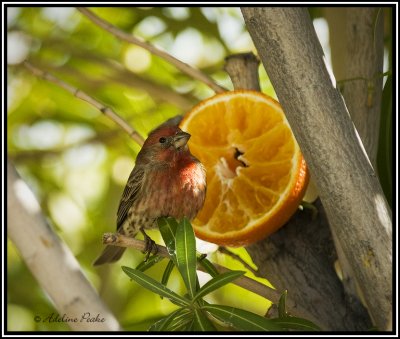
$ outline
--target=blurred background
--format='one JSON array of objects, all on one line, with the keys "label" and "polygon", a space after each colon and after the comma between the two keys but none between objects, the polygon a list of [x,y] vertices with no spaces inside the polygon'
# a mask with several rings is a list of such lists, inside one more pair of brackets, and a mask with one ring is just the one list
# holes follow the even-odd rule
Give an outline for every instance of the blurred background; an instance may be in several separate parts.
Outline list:
[{"label": "blurred background", "polygon": [[[76,256],[86,275],[126,330],[146,330],[152,322],[174,310],[174,305],[130,281],[120,268],[121,264],[134,267],[142,261],[144,254],[130,249],[118,264],[94,269],[91,264],[102,249],[101,238],[103,233],[115,231],[117,207],[126,181],[134,165],[139,146],[114,123],[93,107],[53,84],[34,76],[21,65],[25,59],[89,94],[122,116],[145,138],[149,131],[172,116],[183,114],[198,102],[214,94],[207,86],[181,73],[173,66],[141,48],[121,41],[95,25],[74,8],[7,8],[7,60],[8,64],[7,93],[7,155],[37,197],[48,222]],[[219,84],[233,90],[232,83],[223,69],[225,57],[235,53],[256,51],[246,28],[239,8],[144,8],[93,8],[94,12],[120,29],[146,40],[209,75]],[[34,323],[34,316],[57,313],[49,299],[32,276],[12,243],[7,241],[7,284],[8,330],[70,330],[65,323]],[[212,301],[239,307],[264,315],[270,305],[269,301],[235,286],[228,286],[210,296]],[[331,64],[328,24],[319,8],[312,8],[310,12],[328,63]],[[234,269],[244,269],[239,262],[224,254],[214,253],[211,257],[213,261]],[[260,66],[261,91],[277,98],[264,69]],[[150,275],[160,280],[166,260],[149,270]],[[183,292],[183,283],[176,274],[169,280],[174,289]],[[251,259],[243,248],[235,251],[251,265]],[[389,67],[388,51],[385,52],[385,71]],[[156,231],[151,236],[155,241],[160,240]]]}]

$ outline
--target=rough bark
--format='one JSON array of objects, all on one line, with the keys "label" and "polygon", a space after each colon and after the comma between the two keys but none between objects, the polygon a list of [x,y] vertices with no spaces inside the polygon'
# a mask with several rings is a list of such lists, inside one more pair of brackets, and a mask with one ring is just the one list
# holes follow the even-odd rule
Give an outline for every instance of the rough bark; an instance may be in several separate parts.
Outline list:
[{"label": "rough bark", "polygon": [[346,55],[345,51],[346,47],[346,8],[340,7],[324,7],[322,11],[324,18],[327,20],[329,28],[329,41],[331,52],[332,69],[336,79],[340,81],[345,79],[346,77],[345,61]]},{"label": "rough bark", "polygon": [[319,199],[314,203],[318,211],[318,217],[312,220],[310,211],[298,211],[284,227],[264,241],[254,244],[247,248],[253,260],[259,266],[259,274],[269,280],[275,288],[281,291],[288,289],[288,299],[296,306],[289,310],[293,315],[300,316],[313,321],[324,330],[343,331],[364,331],[371,328],[371,322],[365,309],[357,299],[348,297],[343,291],[343,287],[334,270],[334,262],[336,258],[336,254],[325,212]]},{"label": "rough bark", "polygon": [[[383,61],[383,12],[378,8],[324,8],[324,13],[329,25],[333,72],[341,90],[350,114],[372,164],[376,170],[376,162],[378,143],[380,120],[382,77],[378,75],[382,73]],[[346,293],[357,296],[357,287],[351,276],[351,268],[334,235]]]},{"label": "rough bark", "polygon": [[[9,161],[7,167],[7,210],[8,214],[7,223],[8,236],[18,249],[27,266],[35,277],[40,285],[53,302],[60,318],[65,314],[65,319],[77,319],[77,321],[67,321],[72,330],[96,331],[115,331],[121,329],[118,322],[101,300],[93,287],[86,278],[77,261],[66,245],[61,241],[46,223],[41,213],[40,208],[31,191],[18,175]],[[85,320],[81,321],[82,317],[96,318],[97,314],[99,320],[89,322]]]},{"label": "rough bark", "polygon": [[[278,291],[288,290],[288,311],[293,315],[302,317],[311,320],[325,330],[364,330],[371,327],[368,314],[357,298],[346,295],[334,269],[334,262],[336,255],[327,219],[320,200],[314,204],[319,213],[315,219],[311,218],[311,213],[301,212],[296,213],[283,228],[263,241],[246,248],[259,268],[258,274],[269,280]],[[258,76],[249,74],[254,72],[258,74],[257,59],[252,53],[234,55],[226,59],[225,69],[231,78],[235,89],[253,89],[260,88]],[[253,60],[250,66],[248,60]]]},{"label": "rough bark", "polygon": [[260,87],[259,78],[258,68],[260,63],[259,59],[252,53],[243,53],[241,54],[235,54],[227,57],[225,61],[226,61],[224,68],[227,73],[229,74],[235,89],[243,89],[260,91]]},{"label": "rough bark", "polygon": [[376,168],[376,161],[379,132],[381,102],[383,78],[381,75],[383,71],[383,10],[378,8],[333,8],[325,9],[329,25],[332,54],[332,60],[338,57],[337,61],[333,61],[333,71],[342,91],[347,107],[367,152],[372,165]]},{"label": "rough bark", "polygon": [[383,11],[379,11],[379,8],[347,8],[346,23],[346,79],[350,79],[360,77],[364,79],[360,81],[347,81],[343,83],[343,96],[352,119],[359,133],[371,162],[375,169],[378,145],[382,89],[383,79],[382,75],[383,69]]},{"label": "rough bark", "polygon": [[317,184],[318,190],[332,230],[336,236],[346,258],[375,325],[382,330],[391,330],[390,320],[392,316],[392,228],[391,213],[377,178],[354,127],[342,98],[333,85],[323,60],[323,52],[314,30],[306,8],[241,8],[248,29],[285,112],[289,122]]}]

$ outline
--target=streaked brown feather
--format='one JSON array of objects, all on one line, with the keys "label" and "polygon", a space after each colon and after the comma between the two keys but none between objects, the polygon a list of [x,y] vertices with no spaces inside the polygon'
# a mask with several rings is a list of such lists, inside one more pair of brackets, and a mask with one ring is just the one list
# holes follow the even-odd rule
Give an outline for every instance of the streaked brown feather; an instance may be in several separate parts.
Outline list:
[{"label": "streaked brown feather", "polygon": [[121,198],[117,213],[117,230],[121,228],[126,219],[128,215],[129,210],[137,198],[139,192],[142,186],[144,174],[145,174],[143,166],[135,166],[131,173],[129,177]]}]

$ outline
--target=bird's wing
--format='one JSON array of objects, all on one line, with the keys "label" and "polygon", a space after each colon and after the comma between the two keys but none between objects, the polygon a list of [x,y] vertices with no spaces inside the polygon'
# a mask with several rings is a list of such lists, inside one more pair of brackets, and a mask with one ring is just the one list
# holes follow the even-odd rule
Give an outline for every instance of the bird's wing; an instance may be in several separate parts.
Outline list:
[{"label": "bird's wing", "polygon": [[127,216],[129,210],[132,205],[137,198],[137,197],[142,185],[144,176],[144,171],[142,167],[135,166],[130,175],[122,195],[117,214],[117,230],[121,227],[125,220]]}]

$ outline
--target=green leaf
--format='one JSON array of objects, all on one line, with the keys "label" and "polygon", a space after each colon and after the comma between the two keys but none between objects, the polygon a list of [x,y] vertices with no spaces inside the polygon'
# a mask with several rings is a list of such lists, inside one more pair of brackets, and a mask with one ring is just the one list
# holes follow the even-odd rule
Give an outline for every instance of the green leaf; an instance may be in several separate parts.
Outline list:
[{"label": "green leaf", "polygon": [[392,85],[392,76],[388,76],[383,91],[382,95],[381,116],[380,129],[377,158],[377,169],[381,185],[389,205],[392,209],[393,188],[392,183],[392,170],[393,166],[392,151],[393,138],[392,137],[392,118],[393,114]]},{"label": "green leaf", "polygon": [[158,255],[154,255],[150,257],[148,257],[150,258],[146,261],[141,262],[135,269],[140,271],[143,272],[150,268],[151,267],[155,264],[159,262],[165,258]]},{"label": "green leaf", "polygon": [[191,329],[193,322],[193,312],[191,309],[185,308],[183,312],[175,317],[174,318],[173,320],[167,328],[168,331],[187,331]]},{"label": "green leaf", "polygon": [[185,318],[189,315],[192,320],[192,317],[190,309],[185,308],[181,308],[177,310],[176,310],[165,317],[159,320],[155,323],[151,325],[148,331],[167,331],[170,326],[175,327],[183,322],[186,324],[186,322]]},{"label": "green leaf", "polygon": [[282,294],[279,300],[278,310],[279,316],[279,318],[283,318],[288,316],[288,314],[286,310],[286,306],[287,290],[285,290]]},{"label": "green leaf", "polygon": [[212,322],[211,322],[203,311],[199,309],[195,308],[194,311],[194,317],[193,330],[198,331],[216,331],[216,329]]},{"label": "green leaf", "polygon": [[172,329],[169,330],[174,332],[181,331],[187,332],[189,331],[193,331],[193,325],[194,321],[193,316],[186,324],[182,323],[179,327],[176,327]]},{"label": "green leaf", "polygon": [[184,308],[179,308],[165,317],[161,318],[161,319],[154,323],[149,327],[148,331],[164,331],[172,321],[176,315],[184,311]]},{"label": "green leaf", "polygon": [[203,259],[199,259],[198,262],[206,271],[209,274],[213,277],[215,277],[220,274],[219,273],[217,269],[215,267],[208,259],[204,258]]},{"label": "green leaf", "polygon": [[186,306],[191,305],[189,301],[183,297],[177,294],[160,283],[142,272],[125,266],[122,266],[123,271],[132,279],[136,282],[143,287],[148,289],[155,293],[167,298],[172,302],[178,305],[182,306]]},{"label": "green leaf", "polygon": [[215,317],[221,321],[240,330],[249,331],[281,331],[282,327],[275,323],[271,320],[245,310],[240,309],[232,307],[220,305],[203,305],[202,309],[208,312]]},{"label": "green leaf", "polygon": [[271,321],[283,328],[288,330],[291,329],[307,331],[321,331],[321,329],[311,321],[304,319],[290,316],[286,316],[286,317],[274,319],[271,319]]},{"label": "green leaf", "polygon": [[161,217],[163,218],[158,218],[157,222],[162,237],[166,246],[171,257],[175,258],[175,237],[178,224],[175,218],[170,217],[166,218],[167,217]]},{"label": "green leaf", "polygon": [[164,271],[161,282],[164,285],[166,285],[168,281],[174,267],[174,262],[171,260],[170,259]]},{"label": "green leaf", "polygon": [[195,296],[194,295],[193,301],[198,299],[225,285],[236,279],[245,273],[244,271],[232,271],[230,272],[226,272],[219,275],[215,277],[209,281],[202,287],[200,289]]},{"label": "green leaf", "polygon": [[196,281],[197,277],[196,272],[196,245],[194,233],[193,229],[189,221],[185,217],[179,224],[176,233],[176,256],[177,266],[180,272],[191,297],[195,296],[196,290]]}]

